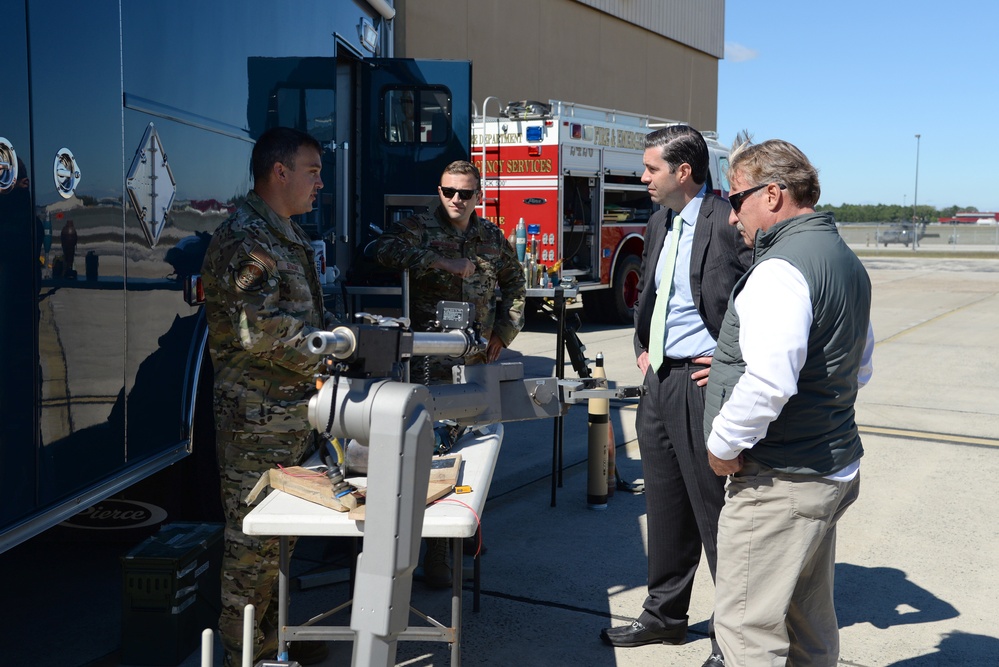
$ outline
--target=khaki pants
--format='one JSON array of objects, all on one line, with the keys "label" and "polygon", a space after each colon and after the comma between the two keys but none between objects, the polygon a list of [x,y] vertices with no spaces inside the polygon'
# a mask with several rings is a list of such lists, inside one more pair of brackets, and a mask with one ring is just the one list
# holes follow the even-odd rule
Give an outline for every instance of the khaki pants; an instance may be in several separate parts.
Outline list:
[{"label": "khaki pants", "polygon": [[715,628],[727,667],[835,667],[839,653],[839,633],[833,598],[836,528],[840,516],[859,496],[859,474],[847,483],[806,476],[779,473],[748,460],[744,469],[729,479],[719,522],[715,609]]}]

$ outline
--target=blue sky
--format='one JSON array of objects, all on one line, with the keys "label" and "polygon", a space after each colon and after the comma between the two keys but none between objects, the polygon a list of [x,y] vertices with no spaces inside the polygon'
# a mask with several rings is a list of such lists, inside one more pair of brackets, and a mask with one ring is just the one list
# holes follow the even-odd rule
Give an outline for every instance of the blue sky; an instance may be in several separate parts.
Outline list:
[{"label": "blue sky", "polygon": [[718,128],[721,142],[731,144],[740,128],[749,130],[757,142],[772,138],[786,139],[801,148],[820,171],[821,204],[912,204],[915,189],[918,133],[918,203],[942,208],[950,205],[973,206],[982,211],[999,211],[999,169],[995,166],[999,145],[999,3],[994,0],[909,1],[805,0],[775,4],[745,0],[727,0],[725,10],[725,59],[720,62]]}]

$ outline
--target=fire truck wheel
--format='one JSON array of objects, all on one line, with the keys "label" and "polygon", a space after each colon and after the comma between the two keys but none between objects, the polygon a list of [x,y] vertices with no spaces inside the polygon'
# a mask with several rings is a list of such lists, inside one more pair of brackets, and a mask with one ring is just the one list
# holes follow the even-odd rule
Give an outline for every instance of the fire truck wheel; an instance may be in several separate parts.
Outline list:
[{"label": "fire truck wheel", "polygon": [[617,263],[610,288],[605,290],[586,292],[583,298],[584,313],[589,321],[616,324],[632,324],[634,308],[637,301],[641,262],[640,256],[634,255],[623,255]]},{"label": "fire truck wheel", "polygon": [[612,309],[610,314],[616,317],[616,322],[622,324],[633,324],[634,308],[638,299],[638,290],[641,271],[641,258],[636,255],[628,255],[621,258],[615,270],[612,286],[608,293],[612,296]]}]

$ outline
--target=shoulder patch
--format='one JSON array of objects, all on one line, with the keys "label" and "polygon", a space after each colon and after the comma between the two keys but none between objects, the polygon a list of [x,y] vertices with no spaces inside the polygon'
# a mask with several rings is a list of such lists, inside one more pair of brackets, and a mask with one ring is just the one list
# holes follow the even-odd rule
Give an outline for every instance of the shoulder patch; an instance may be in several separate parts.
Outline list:
[{"label": "shoulder patch", "polygon": [[274,260],[270,256],[258,243],[250,252],[249,255],[252,260],[262,265],[265,269],[271,273],[274,273],[278,270]]},{"label": "shoulder patch", "polygon": [[234,283],[239,290],[249,292],[259,291],[262,287],[270,278],[269,273],[264,265],[251,255],[248,259],[244,260],[239,266],[232,271]]},{"label": "shoulder patch", "polygon": [[238,267],[233,268],[232,273],[236,287],[242,291],[250,292],[259,291],[270,278],[278,273],[278,268],[275,262],[260,244],[255,244],[248,254],[246,258],[241,260]]}]

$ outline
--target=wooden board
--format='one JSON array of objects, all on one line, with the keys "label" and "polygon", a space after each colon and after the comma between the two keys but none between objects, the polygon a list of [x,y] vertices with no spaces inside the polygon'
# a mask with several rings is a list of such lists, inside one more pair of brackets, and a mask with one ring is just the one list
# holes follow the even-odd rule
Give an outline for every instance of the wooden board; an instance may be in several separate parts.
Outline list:
[{"label": "wooden board", "polygon": [[[458,481],[461,469],[461,454],[454,454],[442,457],[434,457],[432,461],[426,501],[428,505],[451,492]],[[365,506],[362,501],[350,510],[348,517],[353,520],[365,520]]]},{"label": "wooden board", "polygon": [[344,495],[338,498],[333,493],[332,483],[324,473],[296,466],[287,468],[272,469],[265,472],[247,496],[246,501],[248,505],[253,504],[263,489],[268,486],[301,498],[341,512],[346,512],[358,506],[359,498],[353,493]]}]

